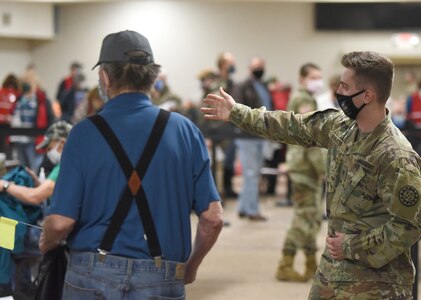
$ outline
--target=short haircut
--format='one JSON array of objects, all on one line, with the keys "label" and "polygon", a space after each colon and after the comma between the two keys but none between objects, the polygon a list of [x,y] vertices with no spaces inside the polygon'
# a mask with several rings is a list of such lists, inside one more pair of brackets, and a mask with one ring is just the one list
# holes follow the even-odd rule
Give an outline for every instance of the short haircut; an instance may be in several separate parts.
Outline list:
[{"label": "short haircut", "polygon": [[342,58],[341,62],[344,67],[353,70],[355,73],[356,83],[357,87],[361,89],[364,87],[364,83],[368,83],[372,85],[377,95],[378,99],[381,103],[386,103],[386,102],[390,95],[392,87],[394,74],[394,64],[390,59],[377,53],[369,51],[364,52],[352,52],[345,54]]},{"label": "short haircut", "polygon": [[100,67],[105,70],[109,77],[111,85],[111,89],[116,90],[120,89],[125,88],[138,91],[148,92],[152,87],[158,76],[160,72],[160,65],[154,64],[143,65],[127,63],[123,62],[115,62],[111,63],[102,63]]},{"label": "short haircut", "polygon": [[313,63],[307,63],[303,65],[302,65],[299,72],[301,78],[307,77],[311,70],[320,70],[320,67]]}]

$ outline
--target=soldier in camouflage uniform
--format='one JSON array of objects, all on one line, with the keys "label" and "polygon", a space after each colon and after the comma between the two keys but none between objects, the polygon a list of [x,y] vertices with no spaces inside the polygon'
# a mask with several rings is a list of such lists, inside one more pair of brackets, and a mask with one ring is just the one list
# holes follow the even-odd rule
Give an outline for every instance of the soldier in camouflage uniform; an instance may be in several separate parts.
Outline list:
[{"label": "soldier in camouflage uniform", "polygon": [[[296,145],[288,145],[286,161],[292,188],[292,199],[294,203],[294,214],[292,222],[287,234],[282,250],[283,256],[276,273],[276,279],[283,281],[306,281],[312,278],[317,268],[316,259],[317,245],[316,240],[320,229],[322,218],[321,203],[322,185],[321,178],[325,174],[326,162],[326,154],[325,149],[314,147],[307,148]],[[301,114],[317,110],[317,102],[313,95],[316,92],[323,86],[322,73],[319,67],[311,63],[306,63],[300,69],[300,87],[298,91],[289,102],[288,107],[288,111]],[[306,261],[306,268],[304,276],[293,269],[293,261],[298,249],[304,250]]]},{"label": "soldier in camouflage uniform", "polygon": [[168,84],[167,79],[167,75],[164,73],[160,73],[160,74],[154,85],[153,89],[151,91],[151,97],[153,104],[161,108],[169,111],[178,112],[182,112],[182,102],[181,98],[177,95],[173,93]]},{"label": "soldier in camouflage uniform", "polygon": [[227,94],[222,91],[223,97],[211,95],[204,101],[214,108],[202,108],[206,119],[230,120],[238,126],[257,135],[278,141],[306,146],[318,146],[328,149],[327,190],[328,235],[326,239],[326,246],[308,299],[412,299],[411,287],[414,282],[414,267],[410,254],[410,247],[421,238],[420,216],[421,172],[421,160],[399,129],[394,126],[385,107],[392,86],[394,69],[393,64],[388,58],[372,52],[351,52],[342,57],[342,64],[346,68],[342,75],[337,98],[343,112],[332,109],[321,112],[314,112],[301,115],[290,112],[270,112],[263,109],[253,109],[237,103]]}]

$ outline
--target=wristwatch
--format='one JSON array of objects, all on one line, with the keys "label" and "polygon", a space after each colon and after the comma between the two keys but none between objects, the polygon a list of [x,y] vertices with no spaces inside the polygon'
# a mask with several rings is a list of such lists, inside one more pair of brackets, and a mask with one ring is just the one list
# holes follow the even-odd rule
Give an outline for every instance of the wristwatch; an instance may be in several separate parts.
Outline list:
[{"label": "wristwatch", "polygon": [[4,181],[3,186],[3,192],[7,192],[7,190],[10,186],[10,182],[8,181]]}]

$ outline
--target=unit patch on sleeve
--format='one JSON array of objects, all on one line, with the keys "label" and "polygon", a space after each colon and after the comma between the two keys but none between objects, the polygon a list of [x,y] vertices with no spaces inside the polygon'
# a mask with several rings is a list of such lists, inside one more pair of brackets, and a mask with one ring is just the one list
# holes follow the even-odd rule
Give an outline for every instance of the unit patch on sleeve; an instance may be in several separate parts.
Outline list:
[{"label": "unit patch on sleeve", "polygon": [[414,187],[410,186],[405,186],[400,190],[399,195],[399,199],[402,204],[408,207],[415,205],[418,201],[419,199],[419,195],[417,191]]}]

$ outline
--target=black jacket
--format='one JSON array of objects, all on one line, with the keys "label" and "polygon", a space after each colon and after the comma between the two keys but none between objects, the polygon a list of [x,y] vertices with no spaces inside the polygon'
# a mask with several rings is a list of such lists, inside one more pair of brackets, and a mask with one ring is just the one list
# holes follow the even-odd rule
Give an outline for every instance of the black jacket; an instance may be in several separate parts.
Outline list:
[{"label": "black jacket", "polygon": [[[259,108],[264,105],[258,93],[254,87],[251,79],[250,78],[235,86],[234,87],[232,95],[235,100],[239,103],[246,105],[252,108]],[[236,134],[241,138],[257,138],[259,137],[247,133],[236,127]],[[267,91],[269,95],[271,95],[269,91],[265,85]]]}]

